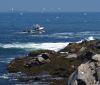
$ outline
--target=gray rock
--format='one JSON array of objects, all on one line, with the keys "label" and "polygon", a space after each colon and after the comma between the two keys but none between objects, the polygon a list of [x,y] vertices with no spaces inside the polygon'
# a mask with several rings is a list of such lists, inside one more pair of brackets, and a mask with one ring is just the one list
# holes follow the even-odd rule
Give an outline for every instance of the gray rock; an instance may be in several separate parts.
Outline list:
[{"label": "gray rock", "polygon": [[77,71],[76,71],[72,73],[68,80],[68,85],[77,85],[76,77]]},{"label": "gray rock", "polygon": [[79,79],[83,80],[86,84],[86,85],[90,85],[95,83],[95,77],[93,76],[94,72],[91,68],[94,68],[90,66],[90,63],[84,63],[86,64],[81,64],[78,69],[78,72],[77,79]]},{"label": "gray rock", "polygon": [[77,58],[78,57],[77,54],[73,53],[74,54],[70,54],[65,58]]},{"label": "gray rock", "polygon": [[82,64],[78,67],[77,72],[71,73],[73,74],[69,77],[68,84],[69,85],[100,85],[100,81],[99,83],[100,79],[100,69],[98,68],[99,69],[95,69],[97,68],[95,64],[95,62],[87,62]]},{"label": "gray rock", "polygon": [[92,56],[92,59],[96,61],[100,61],[100,54],[95,54],[97,55]]},{"label": "gray rock", "polygon": [[99,67],[97,68],[96,69],[97,75],[97,79],[100,83],[100,67]]},{"label": "gray rock", "polygon": [[79,51],[80,52],[82,52],[86,50],[86,47],[82,47]]}]

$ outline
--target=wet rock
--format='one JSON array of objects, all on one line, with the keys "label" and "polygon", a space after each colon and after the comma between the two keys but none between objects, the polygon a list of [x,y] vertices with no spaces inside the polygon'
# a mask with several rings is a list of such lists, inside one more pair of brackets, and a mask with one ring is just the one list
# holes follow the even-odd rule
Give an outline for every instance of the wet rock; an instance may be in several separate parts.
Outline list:
[{"label": "wet rock", "polygon": [[[99,58],[100,54],[100,50],[99,47],[100,41],[98,40],[94,40],[88,41],[86,40],[79,43],[71,43],[64,48],[57,52],[50,50],[39,50],[30,52],[29,54],[25,56],[20,58],[16,58],[10,62],[7,68],[8,70],[8,72],[18,72],[25,73],[27,75],[27,79],[25,79],[25,80],[32,81],[32,80],[41,81],[42,79],[42,77],[38,77],[34,78],[29,77],[30,75],[32,76],[36,76],[44,72],[47,72],[49,76],[50,74],[52,78],[51,80],[48,76],[45,80],[45,81],[50,82],[54,82],[49,84],[52,85],[66,85],[66,82],[68,82],[68,77],[70,82],[69,81],[68,85],[97,85],[99,83],[100,79],[99,72],[100,62]],[[57,80],[53,78],[60,78],[59,77],[63,79],[61,80]],[[19,80],[24,80],[23,78],[19,78]],[[48,55],[43,55],[46,53]],[[69,78],[70,74],[72,76]],[[76,71],[75,72],[75,73],[72,72]]]},{"label": "wet rock", "polygon": [[79,51],[80,52],[84,52],[87,48],[86,47],[82,47]]},{"label": "wet rock", "polygon": [[[58,80],[60,81],[54,79],[54,78],[59,78],[60,76],[63,80],[62,79],[63,83],[64,83],[72,72],[80,65],[81,62],[82,61],[76,58],[72,58],[66,59],[65,57],[61,57],[61,54],[57,53],[59,54],[53,54],[53,55],[48,53],[49,55],[48,59],[47,57],[44,59],[48,60],[49,57],[50,61],[51,62],[47,62],[40,64],[42,63],[40,63],[36,60],[34,59],[36,59],[40,56],[36,57],[35,56],[33,57],[28,56],[21,58],[17,58],[11,61],[9,65],[8,66],[8,71],[11,72],[19,72],[19,71],[28,75],[27,78],[20,77],[19,79],[20,81],[24,81],[28,82],[28,81],[32,80],[36,81],[35,80],[34,78],[30,78],[30,74],[32,76],[35,76],[42,73],[42,72],[46,72],[53,77],[51,78],[53,79],[55,80],[52,80],[48,78],[46,78],[46,81],[52,81],[58,83],[56,82],[61,82],[61,80]],[[39,80],[42,80],[41,76]],[[41,60],[42,59],[38,60],[41,61]],[[57,85],[56,83],[55,85]]]},{"label": "wet rock", "polygon": [[76,53],[78,50],[79,52],[79,50],[82,46],[80,44],[76,43],[69,43],[68,46],[67,46],[63,49],[59,51],[62,52],[63,50],[63,52]]},{"label": "wet rock", "polygon": [[36,57],[36,56],[41,54],[42,53],[48,53],[50,55],[56,54],[56,52],[52,50],[35,50],[37,51],[33,51],[28,54],[28,56]]},{"label": "wet rock", "polygon": [[81,59],[86,61],[91,60],[92,60],[92,56],[95,54],[93,52],[86,50],[85,52],[79,53],[79,58],[81,58]]},{"label": "wet rock", "polygon": [[39,65],[47,63],[51,62],[50,61],[50,57],[48,53],[43,53],[41,54],[40,54],[34,57],[30,60],[27,61],[23,64],[27,67],[30,67],[34,65]]},{"label": "wet rock", "polygon": [[74,54],[70,54],[65,58],[77,58],[78,57],[77,54],[73,53]]},{"label": "wet rock", "polygon": [[83,52],[87,50],[97,53],[100,53],[99,44],[100,46],[100,40],[93,40],[89,41],[85,40],[79,43],[70,43],[64,48],[59,51],[59,52],[63,52],[76,53]]},{"label": "wet rock", "polygon": [[77,85],[86,85],[86,83],[82,80],[81,79],[77,79]]}]

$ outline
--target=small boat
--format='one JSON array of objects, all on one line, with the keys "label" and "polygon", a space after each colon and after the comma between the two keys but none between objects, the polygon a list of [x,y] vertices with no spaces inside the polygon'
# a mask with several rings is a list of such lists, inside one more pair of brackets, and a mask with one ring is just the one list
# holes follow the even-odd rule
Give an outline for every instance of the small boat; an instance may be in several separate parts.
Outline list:
[{"label": "small boat", "polygon": [[45,33],[44,28],[45,27],[41,27],[39,24],[35,24],[37,25],[34,25],[30,28],[29,28],[23,32],[26,32],[32,34],[42,34],[44,31]]}]

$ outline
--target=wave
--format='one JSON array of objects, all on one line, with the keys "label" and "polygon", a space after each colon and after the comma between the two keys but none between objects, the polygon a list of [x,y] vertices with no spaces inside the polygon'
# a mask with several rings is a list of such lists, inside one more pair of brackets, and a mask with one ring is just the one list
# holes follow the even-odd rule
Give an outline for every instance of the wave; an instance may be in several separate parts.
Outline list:
[{"label": "wave", "polygon": [[0,79],[8,79],[9,78],[7,74],[2,74],[4,75],[0,75]]},{"label": "wave", "polygon": [[89,41],[94,40],[96,39],[92,36],[89,37],[84,39],[83,39],[77,42],[78,43],[80,43],[85,40]]},{"label": "wave", "polygon": [[[73,40],[74,38],[74,41],[77,37],[77,39],[80,38],[78,39],[83,39],[90,36],[94,36],[95,38],[99,38],[100,36],[100,31],[83,31],[79,32],[62,32],[49,34],[44,34],[46,33],[38,35],[34,34],[36,35],[31,34],[27,34],[27,36],[31,37],[42,38],[47,38],[60,39],[68,39],[66,40],[71,39]],[[23,34],[21,35],[25,34],[26,35],[25,33],[27,32],[19,32],[19,34]]]},{"label": "wave", "polygon": [[[17,43],[3,44],[1,42],[0,47],[0,48],[4,48],[5,49],[10,48],[15,49],[13,48],[18,49],[30,50],[34,50],[45,49],[58,51],[63,48],[69,44],[69,42],[60,42],[52,43],[54,42],[42,43],[31,43],[33,42],[25,43],[18,43],[17,41]],[[90,41],[90,40],[94,40],[94,38],[95,37],[91,36],[87,38],[86,37],[85,40]],[[78,41],[78,42],[82,42],[84,39],[80,40],[82,41]]]},{"label": "wave", "polygon": [[34,35],[30,35],[28,36],[37,37],[50,37],[48,38],[52,37],[50,38],[56,38],[61,39],[59,38],[66,39],[71,38],[75,38],[79,37],[82,38],[91,36],[100,37],[100,31],[84,31],[82,32],[64,32],[58,33],[48,34]]},{"label": "wave", "polygon": [[43,49],[53,50],[57,51],[63,48],[68,45],[68,42],[60,42],[54,43],[51,42],[47,43],[18,43],[4,44],[0,44],[0,47],[3,48],[11,48],[24,49],[36,49],[34,50]]},{"label": "wave", "polygon": [[13,76],[17,76],[21,73],[19,72],[17,73],[8,73],[0,74],[0,79],[7,79],[8,80],[9,78],[10,81],[14,80],[18,80]]},{"label": "wave", "polygon": [[16,78],[20,78],[21,75],[26,77],[26,75],[20,72],[16,72],[18,73],[8,73],[0,74],[0,79],[6,80],[10,81],[8,82],[12,84],[13,82],[13,85],[48,85],[48,83],[46,82],[39,82],[41,81],[37,82],[27,82],[29,83],[22,82],[18,82],[18,79]]},{"label": "wave", "polygon": [[9,62],[15,58],[0,58],[0,63],[11,63]]}]

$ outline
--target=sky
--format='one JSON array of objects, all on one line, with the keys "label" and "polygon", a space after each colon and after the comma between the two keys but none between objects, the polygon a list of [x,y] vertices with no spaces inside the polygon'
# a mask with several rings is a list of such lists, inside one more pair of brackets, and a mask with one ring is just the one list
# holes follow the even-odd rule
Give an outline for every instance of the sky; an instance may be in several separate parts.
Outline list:
[{"label": "sky", "polygon": [[90,12],[100,12],[100,0],[0,0],[0,12],[7,12],[12,10],[14,11],[18,10],[16,11],[22,11],[37,12],[85,12],[83,11]]}]

